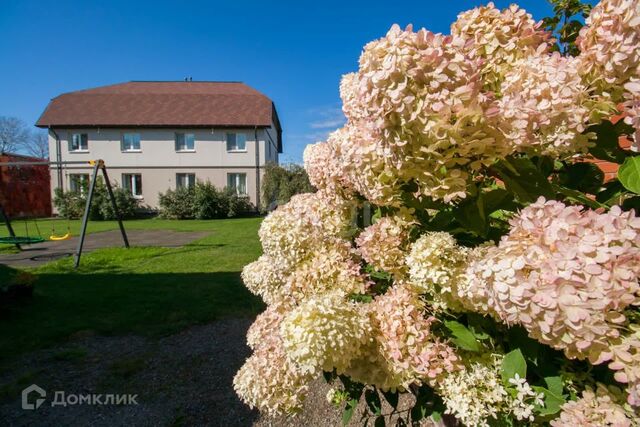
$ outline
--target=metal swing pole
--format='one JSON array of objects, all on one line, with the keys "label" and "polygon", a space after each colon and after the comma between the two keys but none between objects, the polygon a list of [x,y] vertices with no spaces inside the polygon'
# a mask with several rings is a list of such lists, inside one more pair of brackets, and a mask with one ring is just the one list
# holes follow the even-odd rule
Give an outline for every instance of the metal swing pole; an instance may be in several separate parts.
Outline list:
[{"label": "metal swing pole", "polygon": [[127,235],[122,221],[122,217],[117,205],[116,201],[110,182],[104,162],[101,160],[99,160],[107,189],[110,200],[116,216],[125,247],[128,248],[130,247]]},{"label": "metal swing pole", "polygon": [[106,169],[103,159],[89,162],[94,166],[90,186],[84,213],[82,221],[80,237],[75,255],[74,269],[78,267],[80,263],[86,231],[90,210],[99,170],[102,170],[102,172],[113,209],[114,209],[123,240],[126,248],[130,247],[127,235],[122,221],[122,217],[120,211],[117,206],[116,200],[113,191]]},{"label": "metal swing pole", "polygon": [[[16,236],[9,218],[2,204],[0,204],[0,213],[2,216],[4,220],[10,236],[11,237],[15,239],[17,237]],[[15,241],[15,245],[18,250],[22,250],[21,246],[20,245],[17,241]]]},{"label": "metal swing pole", "polygon": [[90,212],[90,209],[96,182],[99,166],[102,161],[93,162],[93,166],[94,166],[86,204],[81,226],[81,232],[80,237],[75,255],[74,268],[78,268],[81,258],[86,231],[87,224]]}]

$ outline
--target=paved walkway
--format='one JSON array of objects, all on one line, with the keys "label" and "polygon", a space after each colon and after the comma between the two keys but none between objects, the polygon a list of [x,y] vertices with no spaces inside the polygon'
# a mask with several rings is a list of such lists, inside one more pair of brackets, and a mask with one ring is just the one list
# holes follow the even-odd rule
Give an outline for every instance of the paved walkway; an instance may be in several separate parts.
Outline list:
[{"label": "paved walkway", "polygon": [[[75,236],[67,240],[59,241],[51,241],[30,245],[23,245],[23,251],[15,254],[0,254],[0,264],[16,267],[36,267],[56,259],[73,255],[76,250],[79,237]],[[180,247],[206,236],[211,232],[182,232],[166,230],[128,230],[127,235],[131,246]],[[113,247],[124,247],[123,241],[119,230],[112,230],[103,232],[91,233],[86,236],[83,251],[83,255],[95,249]]]}]

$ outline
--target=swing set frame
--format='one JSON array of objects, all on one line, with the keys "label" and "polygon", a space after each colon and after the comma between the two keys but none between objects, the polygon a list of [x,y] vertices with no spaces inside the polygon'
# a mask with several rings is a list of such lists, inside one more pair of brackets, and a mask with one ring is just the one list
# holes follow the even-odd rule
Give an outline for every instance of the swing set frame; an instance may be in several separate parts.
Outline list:
[{"label": "swing set frame", "polygon": [[[102,159],[97,160],[83,161],[68,161],[52,162],[46,161],[40,162],[36,161],[14,162],[0,162],[0,166],[12,166],[16,167],[40,165],[53,165],[62,166],[70,164],[89,164],[93,167],[87,199],[82,220],[80,236],[74,258],[74,269],[79,267],[82,254],[86,235],[86,230],[98,174],[101,170],[109,198],[115,213],[125,248],[130,247],[127,235],[122,220],[121,212],[118,207],[108,175],[106,165]],[[5,224],[16,248],[22,250],[21,244],[12,226],[10,219],[1,203],[0,204],[0,213],[4,219]],[[29,244],[27,242],[22,244]]]}]

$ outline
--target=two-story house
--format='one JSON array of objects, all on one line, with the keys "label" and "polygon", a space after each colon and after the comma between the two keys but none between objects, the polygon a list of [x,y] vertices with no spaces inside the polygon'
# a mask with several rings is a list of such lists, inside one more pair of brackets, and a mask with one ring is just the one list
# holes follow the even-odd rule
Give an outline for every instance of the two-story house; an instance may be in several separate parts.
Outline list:
[{"label": "two-story house", "polygon": [[133,81],[125,83],[66,93],[52,99],[35,126],[48,129],[51,165],[51,189],[78,190],[88,182],[91,170],[89,165],[63,163],[101,159],[105,161],[111,179],[140,199],[142,205],[154,208],[158,207],[158,194],[169,189],[194,185],[196,181],[208,181],[220,188],[231,187],[240,195],[246,195],[256,207],[260,202],[260,182],[266,162],[278,162],[278,156],[282,151],[282,131],[274,103],[260,92],[240,82],[198,82],[194,81],[160,82]]}]

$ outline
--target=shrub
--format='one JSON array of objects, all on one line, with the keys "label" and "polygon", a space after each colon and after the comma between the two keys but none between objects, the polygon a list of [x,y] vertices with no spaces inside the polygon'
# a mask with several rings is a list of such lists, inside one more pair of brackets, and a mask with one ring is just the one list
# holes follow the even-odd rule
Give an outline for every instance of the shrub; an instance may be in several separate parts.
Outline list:
[{"label": "shrub", "polygon": [[195,217],[194,212],[194,188],[180,187],[175,190],[169,189],[163,194],[159,194],[159,216],[168,219],[192,219]]},{"label": "shrub", "polygon": [[[139,205],[139,201],[126,190],[122,188],[114,188],[113,191],[117,206],[123,219],[135,218]],[[109,200],[107,193],[107,197],[102,200],[99,206],[99,215],[100,219],[109,220],[116,220],[116,215],[112,205]]]},{"label": "shrub", "polygon": [[197,182],[195,186],[191,188],[182,187],[175,190],[170,189],[159,195],[160,217],[170,219],[215,219],[239,216],[253,211],[254,209],[248,198],[237,195],[233,189],[219,189],[208,182]]},{"label": "shrub", "polygon": [[77,219],[82,217],[86,201],[79,192],[64,192],[61,188],[56,188],[54,194],[54,205],[58,211],[59,216],[70,219]]},{"label": "shrub", "polygon": [[[56,189],[54,196],[54,205],[58,211],[60,216],[69,219],[80,219],[84,213],[87,199],[87,193],[73,192],[65,192],[60,189]],[[106,186],[99,176],[94,191],[89,216],[90,220],[115,220],[116,216]],[[139,202],[132,194],[125,190],[116,186],[112,186],[114,197],[122,218],[127,219],[135,217],[139,206]]]},{"label": "shrub", "polygon": [[226,218],[229,213],[229,208],[225,191],[221,191],[208,181],[204,183],[199,182],[195,185],[194,192],[194,217],[197,219],[203,219]]},{"label": "shrub", "polygon": [[[268,306],[246,333],[253,353],[234,377],[234,388],[244,402],[270,415],[300,412],[311,383],[322,376],[333,386],[326,398],[342,410],[344,426],[356,412],[362,424],[420,425],[435,422],[465,426],[636,426],[640,421],[640,217],[632,208],[640,204],[640,155],[619,145],[621,139],[637,147],[640,139],[640,0],[603,0],[593,9],[580,32],[581,20],[567,18],[586,9],[571,1],[554,0],[554,4],[561,43],[557,48],[551,34],[516,4],[500,11],[492,3],[458,15],[449,36],[394,25],[387,35],[364,46],[357,71],[343,77],[340,90],[347,122],[324,141],[305,148],[304,164],[316,193],[296,195],[264,219],[258,232],[264,255],[243,269],[242,278],[250,291],[262,297]],[[595,159],[619,163],[618,176],[605,184],[603,174],[583,162]],[[398,410],[399,393],[404,393],[413,407]],[[394,408],[390,413],[382,409],[383,398]],[[282,191],[269,182],[270,196]],[[614,123],[608,119],[621,114],[625,118]]]},{"label": "shrub", "polygon": [[248,213],[254,211],[254,207],[249,200],[248,196],[241,196],[237,195],[235,191],[229,188],[225,188],[225,196],[227,207],[227,217],[235,217],[243,215]]}]

